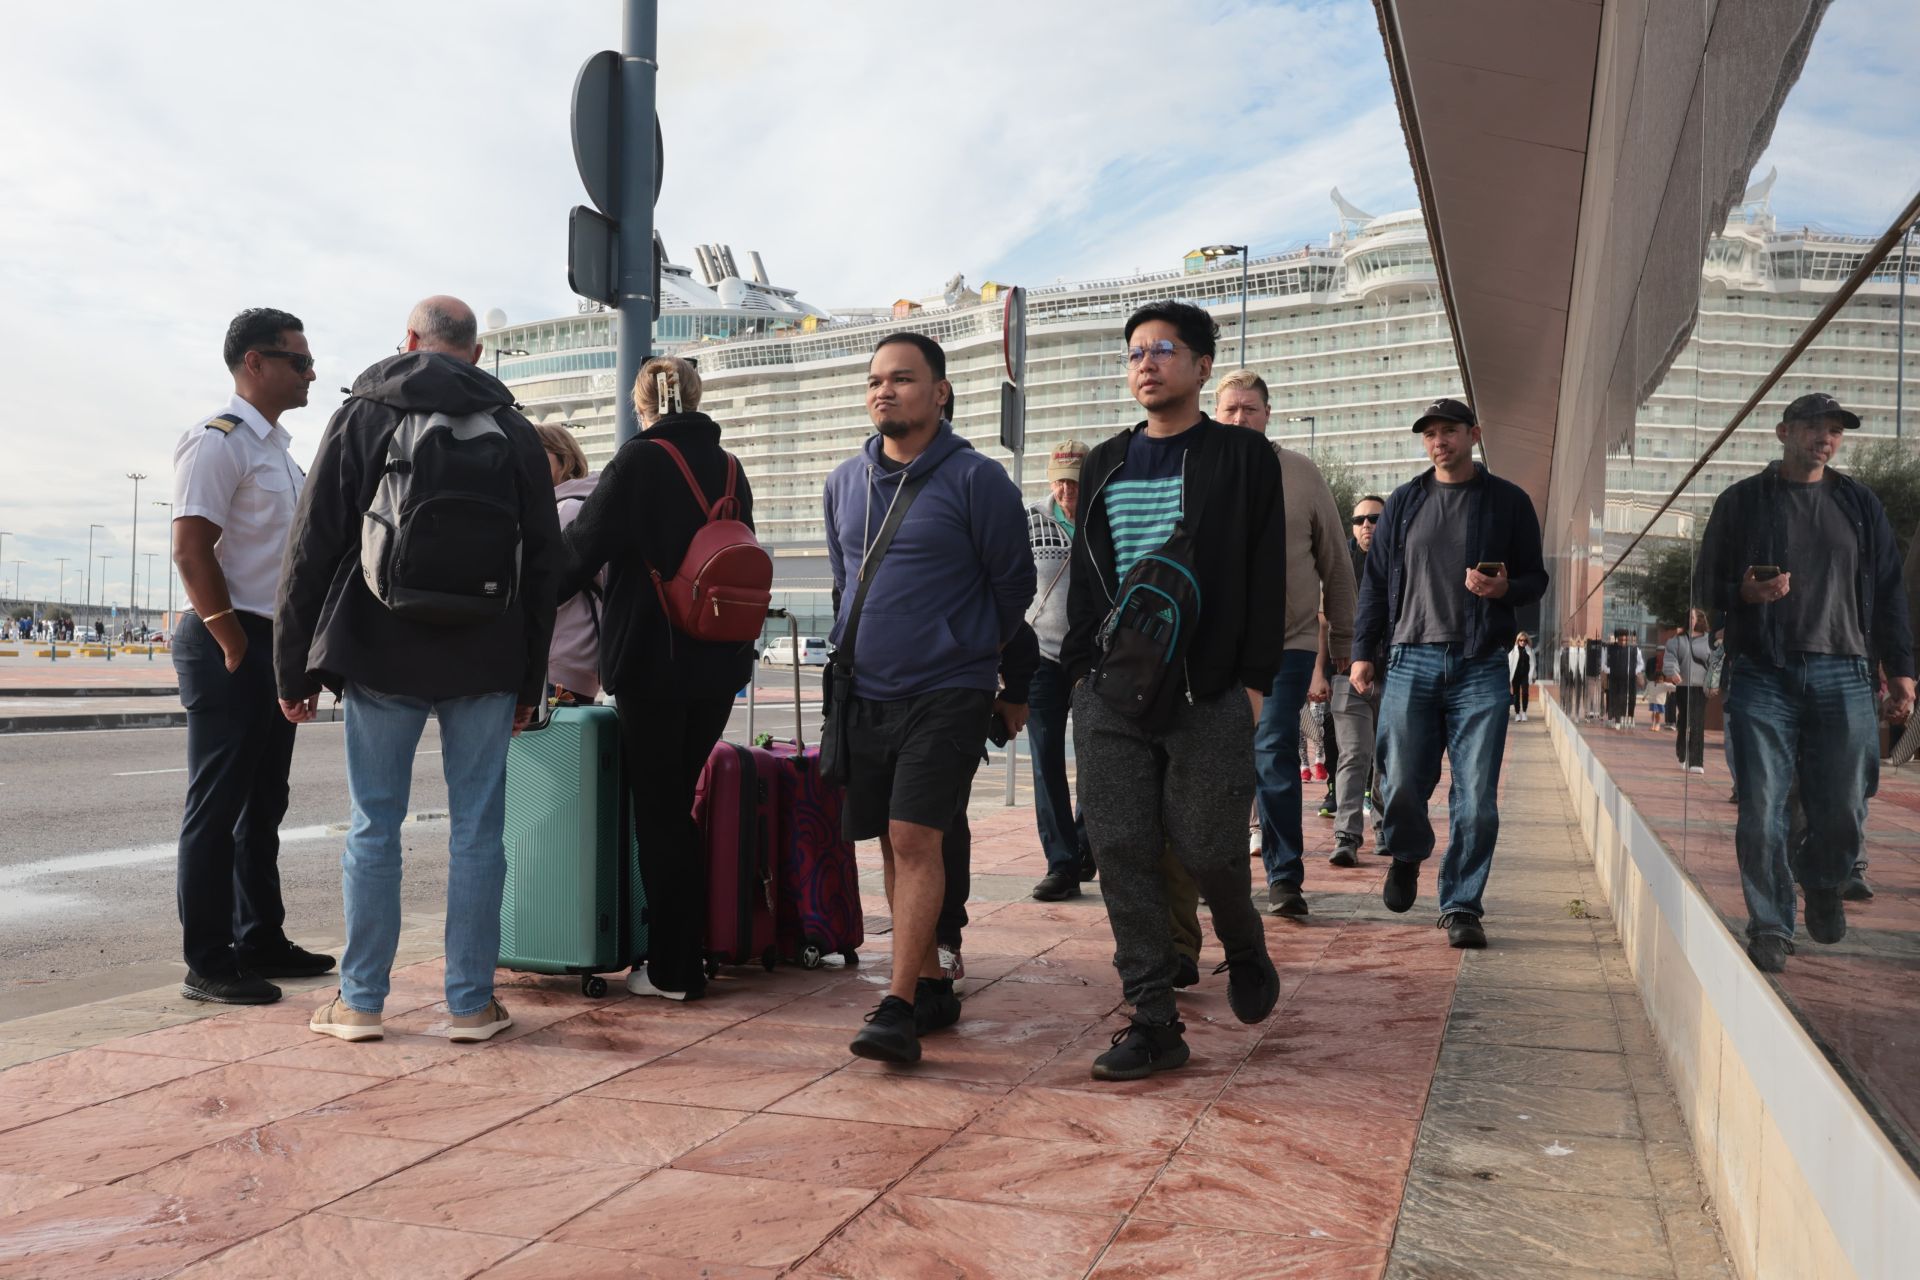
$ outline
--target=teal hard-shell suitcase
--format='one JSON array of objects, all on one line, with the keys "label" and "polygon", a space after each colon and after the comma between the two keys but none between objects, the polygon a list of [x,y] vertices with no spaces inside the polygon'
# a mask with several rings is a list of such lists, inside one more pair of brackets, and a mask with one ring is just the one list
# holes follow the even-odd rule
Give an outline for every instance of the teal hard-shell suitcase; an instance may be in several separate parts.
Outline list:
[{"label": "teal hard-shell suitcase", "polygon": [[612,707],[557,708],[543,726],[523,731],[508,747],[505,794],[506,877],[501,908],[500,966],[508,969],[547,974],[579,974],[587,995],[605,995],[603,974],[623,971],[645,954],[645,900],[637,865],[637,845],[621,771],[618,721]]}]

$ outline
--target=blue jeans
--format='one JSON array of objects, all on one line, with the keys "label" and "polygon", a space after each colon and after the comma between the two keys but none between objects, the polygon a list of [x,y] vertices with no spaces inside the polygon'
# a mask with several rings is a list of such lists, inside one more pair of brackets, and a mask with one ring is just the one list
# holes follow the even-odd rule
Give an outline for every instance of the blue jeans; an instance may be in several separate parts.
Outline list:
[{"label": "blue jeans", "polygon": [[1257,808],[1261,825],[1262,857],[1268,883],[1299,889],[1303,880],[1303,838],[1300,767],[1300,713],[1306,699],[1316,658],[1314,651],[1283,649],[1278,671],[1263,706],[1254,741]]},{"label": "blue jeans", "polygon": [[1067,731],[1071,686],[1060,663],[1042,658],[1030,682],[1028,729],[1038,829],[1048,873],[1072,876],[1077,881],[1082,852],[1088,848],[1084,820],[1069,790],[1066,760]]},{"label": "blue jeans", "polygon": [[1382,818],[1378,847],[1398,860],[1424,861],[1436,842],[1426,807],[1439,779],[1443,749],[1453,772],[1449,796],[1449,839],[1439,874],[1440,913],[1465,912],[1478,918],[1499,830],[1497,790],[1507,733],[1509,693],[1505,654],[1466,661],[1457,644],[1394,645],[1391,649],[1380,714],[1376,756]]},{"label": "blue jeans", "polygon": [[[1740,795],[1736,833],[1736,851],[1749,918],[1747,935],[1792,937],[1795,926],[1795,880],[1809,889],[1837,891],[1844,885],[1863,847],[1867,797],[1878,784],[1877,720],[1866,658],[1795,652],[1781,669],[1738,656],[1730,696],[1729,743]],[[1806,813],[1807,839],[1790,855],[1788,804],[1796,773]]]},{"label": "blue jeans", "polygon": [[449,1012],[457,1017],[485,1010],[493,997],[493,977],[499,953],[500,912],[505,870],[503,834],[505,765],[515,708],[514,694],[500,693],[431,702],[350,685],[345,690],[345,731],[351,823],[342,862],[347,941],[341,964],[341,998],[348,1008],[367,1013],[382,1012],[401,925],[401,826],[407,814],[415,750],[429,714],[438,720],[450,819],[445,988]]}]

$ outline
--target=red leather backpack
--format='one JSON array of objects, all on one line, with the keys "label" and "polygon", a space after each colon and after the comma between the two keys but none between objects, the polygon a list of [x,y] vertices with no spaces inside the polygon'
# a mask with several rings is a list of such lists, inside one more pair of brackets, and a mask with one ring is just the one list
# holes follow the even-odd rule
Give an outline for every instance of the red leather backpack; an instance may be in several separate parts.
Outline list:
[{"label": "red leather backpack", "polygon": [[681,451],[665,440],[653,440],[677,465],[706,516],[706,523],[696,532],[678,569],[668,580],[649,562],[648,569],[663,609],[674,628],[699,641],[741,643],[759,638],[771,599],[772,560],[739,515],[737,459],[729,453],[726,491],[710,505]]}]

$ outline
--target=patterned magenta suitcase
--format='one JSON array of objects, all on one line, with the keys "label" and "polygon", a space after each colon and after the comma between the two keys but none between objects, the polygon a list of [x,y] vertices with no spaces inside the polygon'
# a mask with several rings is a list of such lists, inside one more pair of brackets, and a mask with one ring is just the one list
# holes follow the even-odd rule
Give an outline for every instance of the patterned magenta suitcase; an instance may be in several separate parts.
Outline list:
[{"label": "patterned magenta suitcase", "polygon": [[720,742],[715,746],[697,784],[693,814],[702,838],[707,864],[707,905],[706,970],[711,977],[721,965],[740,965],[758,962],[772,970],[778,959],[775,908],[775,892],[780,845],[780,798],[785,765],[769,751]]},{"label": "patterned magenta suitcase", "polygon": [[848,965],[858,964],[857,948],[864,942],[864,920],[853,844],[842,836],[843,789],[821,778],[819,749],[777,740],[767,747],[783,767],[780,803],[781,844],[776,879],[778,889],[776,914],[780,956],[808,968],[818,968],[830,954],[839,954]]}]

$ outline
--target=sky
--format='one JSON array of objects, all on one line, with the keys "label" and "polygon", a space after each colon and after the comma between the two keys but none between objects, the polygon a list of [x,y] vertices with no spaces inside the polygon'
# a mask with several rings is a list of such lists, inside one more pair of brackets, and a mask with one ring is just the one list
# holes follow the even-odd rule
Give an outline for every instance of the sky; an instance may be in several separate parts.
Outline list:
[{"label": "sky", "polygon": [[[183,431],[223,405],[232,387],[218,354],[227,320],[244,306],[273,305],[302,316],[321,371],[311,406],[285,416],[299,459],[308,459],[343,384],[391,349],[416,298],[443,291],[523,321],[573,310],[564,272],[567,209],[586,200],[572,163],[568,118],[573,79],[588,53],[620,43],[615,0],[347,0],[272,6],[228,0],[66,0],[10,7],[0,62],[0,114],[11,126],[0,172],[0,367],[10,396],[0,451],[0,595],[12,596],[16,557],[28,595],[54,592],[54,557],[70,557],[67,599],[76,601],[90,522],[124,600],[135,499],[126,471],[141,471],[139,559],[163,546],[155,501],[169,497],[172,449]],[[1246,241],[1258,255],[1325,238],[1335,225],[1330,187],[1376,214],[1414,206],[1413,184],[1370,0],[975,0],[964,6],[853,0],[661,0],[659,101],[667,163],[656,222],[676,262],[701,241],[760,251],[774,281],[829,309],[934,294],[951,275],[1036,284],[1171,268],[1197,244]],[[1897,0],[1837,0],[1760,171],[1778,162],[1777,208],[1848,230],[1879,230],[1917,177],[1887,157],[1911,146],[1915,128],[1858,85],[1861,64],[1894,82],[1920,58],[1920,32]],[[1814,182],[1816,157],[1846,159]]]}]

